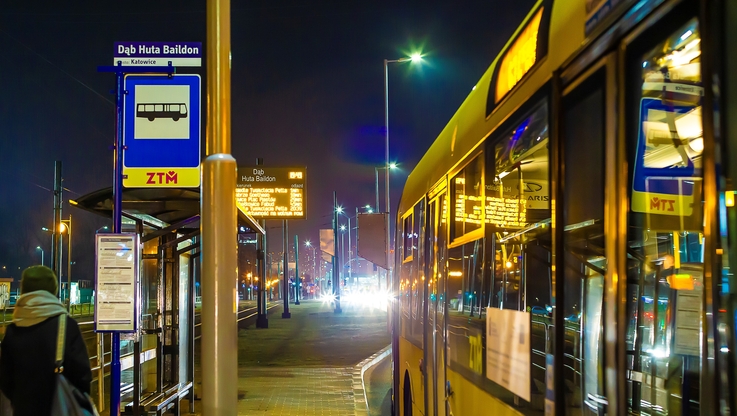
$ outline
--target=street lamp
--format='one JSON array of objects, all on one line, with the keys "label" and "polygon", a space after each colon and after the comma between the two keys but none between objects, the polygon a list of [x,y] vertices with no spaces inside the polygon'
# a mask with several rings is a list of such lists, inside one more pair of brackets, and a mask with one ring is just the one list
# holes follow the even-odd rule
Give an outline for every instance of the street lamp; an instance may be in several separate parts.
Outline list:
[{"label": "street lamp", "polygon": [[[343,224],[339,226],[341,233],[341,260],[345,262],[345,252],[344,237],[346,228],[345,224]],[[344,271],[345,270],[341,270],[341,275],[343,275]]]},{"label": "street lamp", "polygon": [[323,285],[319,284],[319,278],[317,270],[316,253],[316,247],[312,246],[312,245],[309,239],[305,241],[305,246],[312,249],[313,257],[313,275],[312,279],[314,284],[316,280],[320,286],[321,290]]},{"label": "street lamp", "polygon": [[[379,173],[378,175],[379,170],[386,170],[386,166],[376,166],[375,169],[375,187],[376,203],[375,208],[377,212],[381,212],[379,204]],[[389,170],[395,169],[398,165],[395,163],[389,163]],[[369,209],[369,206],[366,207]]]},{"label": "street lamp", "polygon": [[44,250],[39,246],[37,246],[36,249],[41,251],[41,259],[42,265],[46,265],[44,263]]},{"label": "street lamp", "polygon": [[68,262],[67,267],[67,306],[68,310],[71,306],[70,304],[71,298],[71,281],[72,249],[72,217],[70,213],[68,220],[61,220],[61,223],[59,225],[59,233],[61,234],[67,231],[68,243],[68,249],[67,258]]},{"label": "street lamp", "polygon": [[[349,242],[348,253],[348,262],[350,262],[352,255],[352,251],[351,246],[352,248],[351,225],[351,217],[347,215],[342,207],[338,206],[336,209],[337,213],[345,216],[348,220],[348,238]],[[353,282],[352,269],[349,269],[348,274],[352,284]],[[340,226],[341,231],[345,231],[346,228],[344,224]],[[341,268],[341,275],[345,273],[344,268]],[[344,244],[342,248],[344,255],[345,253],[345,249]],[[345,258],[342,258],[341,261],[345,262]],[[343,244],[342,236],[341,238],[341,244]]]},{"label": "street lamp", "polygon": [[389,281],[391,273],[390,256],[390,216],[389,179],[390,162],[389,155],[389,113],[388,106],[389,102],[388,97],[388,63],[400,63],[407,62],[418,63],[422,61],[422,55],[419,53],[414,53],[409,57],[405,57],[393,60],[384,59],[385,109],[385,167],[386,171],[385,180],[386,233],[386,256],[387,286],[389,286]]}]

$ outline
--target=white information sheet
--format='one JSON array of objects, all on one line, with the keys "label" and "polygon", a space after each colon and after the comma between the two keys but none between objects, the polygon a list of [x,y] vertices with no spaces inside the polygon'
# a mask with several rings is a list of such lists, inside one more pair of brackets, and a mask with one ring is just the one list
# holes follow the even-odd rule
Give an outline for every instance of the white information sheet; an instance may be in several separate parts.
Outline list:
[{"label": "white information sheet", "polygon": [[138,274],[139,244],[137,234],[98,234],[96,242],[96,289],[97,299],[95,305],[95,322],[97,331],[113,331],[130,332],[135,330],[136,297],[135,293]]},{"label": "white information sheet", "polygon": [[696,286],[693,290],[677,290],[675,320],[674,353],[679,354],[696,356],[700,356],[701,340],[701,335],[702,297],[703,293],[700,287]]},{"label": "white information sheet", "polygon": [[491,380],[527,401],[531,399],[530,384],[530,364],[530,314],[525,312],[510,310],[502,310],[494,308],[487,308],[486,329],[486,351],[487,377]]}]

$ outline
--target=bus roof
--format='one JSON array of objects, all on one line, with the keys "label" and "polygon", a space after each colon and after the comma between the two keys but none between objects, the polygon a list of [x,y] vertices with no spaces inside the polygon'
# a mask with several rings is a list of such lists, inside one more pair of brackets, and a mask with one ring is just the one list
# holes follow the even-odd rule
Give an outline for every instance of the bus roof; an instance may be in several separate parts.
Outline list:
[{"label": "bus roof", "polygon": [[[582,45],[585,38],[586,0],[565,0],[561,1],[539,0],[531,10],[486,71],[426,153],[420,160],[407,179],[399,206],[398,216],[407,211],[448,173],[460,168],[467,155],[478,150],[481,143],[536,92],[548,82],[554,70],[558,68],[572,56]],[[491,114],[487,118],[487,96],[495,90],[492,82],[497,65],[540,8],[551,8],[547,35],[539,39],[547,38],[548,54],[535,64],[496,106]]]}]

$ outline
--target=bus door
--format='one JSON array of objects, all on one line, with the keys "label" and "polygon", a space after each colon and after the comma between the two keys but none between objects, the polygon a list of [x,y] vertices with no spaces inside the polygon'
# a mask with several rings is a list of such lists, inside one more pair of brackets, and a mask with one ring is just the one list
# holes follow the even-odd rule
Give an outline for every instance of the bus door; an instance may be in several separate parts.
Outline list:
[{"label": "bus door", "polygon": [[445,385],[445,371],[446,365],[444,352],[446,347],[445,330],[446,325],[444,311],[446,246],[445,193],[441,193],[430,201],[427,213],[426,242],[426,283],[427,303],[425,325],[426,341],[424,351],[424,360],[426,371],[426,380],[428,388],[425,390],[428,404],[426,415],[446,416]]},{"label": "bus door", "polygon": [[[567,415],[596,416],[611,414],[605,388],[605,362],[609,357],[605,354],[607,326],[607,309],[615,310],[614,306],[608,307],[605,301],[606,276],[608,268],[605,225],[606,189],[606,149],[608,134],[613,123],[612,114],[614,99],[611,83],[616,79],[614,58],[610,56],[596,62],[592,67],[565,85],[561,99],[561,136],[563,169],[561,180],[563,184],[562,242],[562,247],[556,247],[562,271],[557,274],[557,285],[563,286],[563,301],[556,304],[563,316],[563,328],[556,329],[556,335],[563,336],[563,352],[556,352],[556,359],[563,359],[564,404]],[[613,345],[623,341],[610,338]]]},{"label": "bus door", "polygon": [[686,18],[664,19],[658,26],[628,46],[628,104],[631,128],[627,130],[628,156],[632,167],[629,186],[630,203],[627,221],[627,253],[628,310],[627,345],[631,411],[643,414],[700,414],[702,341],[706,330],[702,323],[704,276],[703,270],[704,248],[702,193],[702,154],[704,147],[701,111],[703,88],[701,84],[701,34],[697,19]]}]

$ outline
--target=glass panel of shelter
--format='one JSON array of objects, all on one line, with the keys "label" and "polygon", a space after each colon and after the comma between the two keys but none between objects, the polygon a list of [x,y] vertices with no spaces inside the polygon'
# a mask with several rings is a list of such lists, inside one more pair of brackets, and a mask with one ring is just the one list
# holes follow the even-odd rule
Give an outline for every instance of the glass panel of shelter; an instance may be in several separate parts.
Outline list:
[{"label": "glass panel of shelter", "polygon": [[704,147],[702,131],[701,104],[703,93],[700,68],[701,40],[698,23],[695,17],[671,32],[641,56],[633,56],[629,63],[633,75],[636,67],[640,76],[628,80],[637,93],[629,103],[640,119],[628,133],[631,183],[628,231],[628,323],[627,332],[629,404],[631,412],[645,414],[700,414],[700,366],[703,335],[702,311],[703,271],[702,152]]}]

